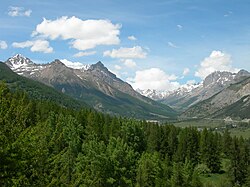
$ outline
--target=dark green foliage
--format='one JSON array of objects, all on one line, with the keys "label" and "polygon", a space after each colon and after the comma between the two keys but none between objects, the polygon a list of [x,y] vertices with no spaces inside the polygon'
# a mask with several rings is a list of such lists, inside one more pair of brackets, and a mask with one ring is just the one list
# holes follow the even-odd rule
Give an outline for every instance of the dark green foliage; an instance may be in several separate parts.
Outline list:
[{"label": "dark green foliage", "polygon": [[182,164],[180,163],[174,163],[173,168],[173,174],[171,178],[171,185],[174,187],[180,187],[184,186],[184,178],[182,168]]},{"label": "dark green foliage", "polygon": [[198,133],[197,129],[193,128],[186,128],[180,132],[178,142],[179,142],[177,151],[175,156],[175,160],[178,162],[183,162],[186,160],[187,160],[191,161],[194,165],[198,164],[199,160],[199,140]]},{"label": "dark green foliage", "polygon": [[221,171],[221,157],[226,157],[230,164],[227,181],[221,185],[243,185],[248,186],[249,182],[250,155],[249,150],[250,141],[239,138],[232,138],[226,131],[222,136],[209,130],[205,129],[201,132],[194,128],[178,128],[172,125],[152,123],[124,118],[112,117],[87,109],[75,110],[45,101],[30,100],[26,94],[20,91],[11,91],[6,84],[0,83],[0,186],[88,186],[109,187],[126,186],[189,187],[198,187],[203,186],[200,177]]},{"label": "dark green foliage", "polygon": [[200,145],[200,154],[201,162],[206,164],[211,171],[211,172],[215,173],[220,171],[221,167],[221,155],[220,142],[219,135],[216,133],[211,132],[213,131],[209,131],[206,129],[205,128],[201,134]]},{"label": "dark green foliage", "polygon": [[249,174],[248,168],[250,164],[249,149],[249,145],[247,145],[245,141],[242,138],[238,139],[235,136],[232,141],[231,151],[232,150],[230,157],[231,155],[231,163],[229,171],[229,174],[233,184],[237,185],[241,185],[245,183],[246,182],[246,178],[250,175]]}]

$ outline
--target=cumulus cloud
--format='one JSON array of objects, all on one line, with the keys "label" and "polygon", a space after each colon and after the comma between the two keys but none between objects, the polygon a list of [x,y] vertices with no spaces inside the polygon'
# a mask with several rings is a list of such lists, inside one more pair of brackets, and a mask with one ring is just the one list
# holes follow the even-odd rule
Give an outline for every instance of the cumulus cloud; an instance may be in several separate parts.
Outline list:
[{"label": "cumulus cloud", "polygon": [[79,62],[73,62],[66,59],[61,59],[63,60],[59,60],[68,67],[75,69],[81,69],[86,67],[87,66]]},{"label": "cumulus cloud", "polygon": [[137,71],[135,77],[133,78],[128,78],[127,81],[132,85],[134,89],[138,89],[138,88],[143,90],[148,89],[153,89],[159,91],[170,91],[175,89],[179,87],[180,85],[179,83],[175,81],[178,78],[174,75],[169,75],[165,73],[165,72],[158,68],[153,68],[144,70],[140,71]]},{"label": "cumulus cloud", "polygon": [[16,42],[12,43],[12,46],[15,48],[25,48],[30,47],[30,49],[32,52],[36,52],[51,53],[53,52],[53,48],[51,47],[50,46],[48,41],[44,40],[34,40],[36,41],[31,41],[19,42],[21,43]]},{"label": "cumulus cloud", "polygon": [[216,71],[222,71],[237,72],[239,69],[232,67],[232,63],[231,56],[228,54],[224,53],[220,51],[212,51],[212,52],[209,57],[206,57],[200,64],[197,71],[195,72],[195,76],[199,77],[202,79],[203,79],[208,75]]},{"label": "cumulus cloud", "polygon": [[125,66],[129,68],[133,68],[136,67],[136,62],[135,62],[131,59],[122,59],[121,61],[123,62]]},{"label": "cumulus cloud", "polygon": [[30,10],[26,10],[25,8],[21,7],[16,7],[13,6],[9,7],[8,15],[14,17],[20,16],[24,16],[29,17],[31,15],[32,11],[33,10],[28,9]]},{"label": "cumulus cloud", "polygon": [[187,75],[190,71],[190,69],[188,68],[184,68],[183,72],[183,76]]},{"label": "cumulus cloud", "polygon": [[132,41],[138,40],[137,39],[135,36],[131,35],[132,36],[128,36],[128,39]]},{"label": "cumulus cloud", "polygon": [[88,56],[96,54],[96,51],[83,51],[85,52],[82,51],[80,52],[79,52],[75,54],[74,53],[74,57],[79,57]]},{"label": "cumulus cloud", "polygon": [[8,47],[7,43],[4,41],[0,41],[0,49],[7,49]]},{"label": "cumulus cloud", "polygon": [[135,46],[131,48],[126,48],[122,47],[118,49],[112,49],[114,50],[110,51],[109,50],[104,52],[103,55],[104,56],[108,56],[112,58],[121,58],[125,59],[127,58],[131,59],[136,58],[146,58],[147,54],[145,50],[141,47],[139,46]]},{"label": "cumulus cloud", "polygon": [[115,45],[120,43],[119,37],[121,25],[112,23],[108,20],[82,20],[76,17],[67,17],[65,16],[55,20],[48,20],[44,18],[42,22],[36,26],[36,30],[33,32],[32,36],[38,36],[48,38],[52,40],[58,39],[67,40],[72,40],[70,43],[73,48],[80,50],[85,50],[94,48],[99,45]]},{"label": "cumulus cloud", "polygon": [[178,48],[178,46],[177,46],[173,43],[172,42],[168,42],[168,46],[174,48]]}]

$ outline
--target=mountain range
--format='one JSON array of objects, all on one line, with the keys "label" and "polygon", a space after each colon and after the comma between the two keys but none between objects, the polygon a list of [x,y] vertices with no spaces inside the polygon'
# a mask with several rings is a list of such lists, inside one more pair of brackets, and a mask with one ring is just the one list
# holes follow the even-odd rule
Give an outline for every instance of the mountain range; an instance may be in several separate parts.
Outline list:
[{"label": "mountain range", "polygon": [[14,72],[21,76],[37,81],[55,89],[58,91],[75,99],[86,103],[93,108],[98,111],[104,112],[113,115],[119,115],[143,119],[167,119],[176,117],[176,111],[164,104],[160,103],[141,95],[137,92],[127,83],[118,78],[112,73],[100,62],[79,69],[75,69],[68,67],[59,60],[58,59],[46,64],[36,64],[30,59],[19,54],[18,54],[6,60],[5,64]]},{"label": "mountain range", "polygon": [[250,119],[250,100],[249,102],[250,94],[250,73],[245,70],[240,70],[238,73],[224,72],[217,71],[212,73],[205,78],[201,83],[195,84],[189,84],[183,85],[177,89],[173,91],[169,92],[164,91],[162,92],[157,92],[154,90],[136,90],[140,92],[140,93],[165,104],[167,104],[175,110],[179,111],[181,119],[200,118],[218,118],[223,119],[228,117],[236,119]]},{"label": "mountain range", "polygon": [[[154,90],[134,90],[132,86],[118,78],[105,67],[100,61],[95,64],[83,66],[79,69],[75,69],[67,66],[61,61],[57,59],[47,64],[37,64],[28,58],[18,54],[1,63],[0,68],[6,68],[1,71],[14,71],[11,73],[5,73],[5,77],[0,77],[6,80],[10,79],[6,74],[14,74],[19,77],[18,79],[28,81],[32,80],[34,85],[39,83],[51,89],[55,89],[60,98],[67,97],[66,100],[70,98],[75,102],[81,102],[80,106],[88,106],[96,110],[113,115],[119,115],[142,119],[152,120],[159,119],[161,120],[174,119],[178,116],[182,119],[189,118],[222,118],[231,117],[239,119],[250,118],[250,100],[249,102],[250,94],[250,73],[245,70],[241,70],[237,73],[215,71],[209,75],[200,83],[183,85],[171,92],[165,91],[161,92]],[[11,69],[6,70],[7,66]],[[60,100],[58,97],[54,100]],[[4,63],[6,67],[2,67]]]},{"label": "mountain range", "polygon": [[[225,118],[230,116],[230,117],[238,119],[245,119],[245,118],[249,119],[250,117],[250,76],[248,76],[248,78],[241,80],[241,78],[239,79],[240,81],[236,83],[232,84],[210,97],[192,106],[184,112],[181,116],[182,117],[187,118],[185,117],[202,118],[206,117],[215,118]],[[236,80],[238,74],[236,74]]]}]

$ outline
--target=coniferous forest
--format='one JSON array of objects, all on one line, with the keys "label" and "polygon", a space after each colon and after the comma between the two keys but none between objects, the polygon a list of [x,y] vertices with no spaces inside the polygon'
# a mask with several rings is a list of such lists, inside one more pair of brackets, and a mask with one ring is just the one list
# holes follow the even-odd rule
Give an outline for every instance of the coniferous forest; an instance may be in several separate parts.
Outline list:
[{"label": "coniferous forest", "polygon": [[179,128],[169,124],[157,124],[144,121],[105,115],[90,109],[75,110],[61,106],[52,102],[29,99],[26,93],[19,91],[10,91],[6,84],[0,83],[0,186],[88,186],[99,187],[122,186],[126,187],[131,186],[145,187],[149,186],[190,187],[215,186],[211,183],[207,182],[206,178],[218,174],[225,176],[218,184],[218,186],[250,186],[250,140],[231,136],[227,130],[223,133],[214,132],[208,128],[200,131],[193,127]]}]

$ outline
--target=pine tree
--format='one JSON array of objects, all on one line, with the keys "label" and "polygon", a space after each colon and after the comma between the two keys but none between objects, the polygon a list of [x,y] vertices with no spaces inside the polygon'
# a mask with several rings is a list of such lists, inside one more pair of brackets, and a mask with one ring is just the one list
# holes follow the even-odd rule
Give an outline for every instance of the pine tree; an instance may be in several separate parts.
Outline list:
[{"label": "pine tree", "polygon": [[157,180],[159,180],[160,175],[162,171],[161,170],[161,166],[159,154],[155,152],[156,153],[143,153],[141,157],[138,162],[137,173],[136,179],[137,181],[137,186],[140,187],[147,187],[156,186],[157,182]]}]

